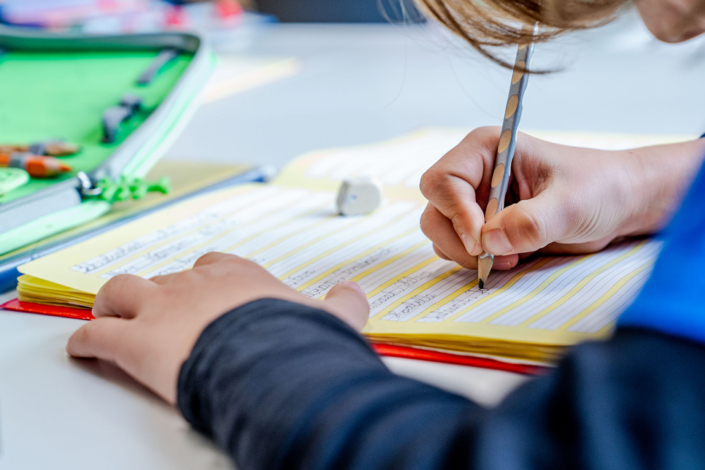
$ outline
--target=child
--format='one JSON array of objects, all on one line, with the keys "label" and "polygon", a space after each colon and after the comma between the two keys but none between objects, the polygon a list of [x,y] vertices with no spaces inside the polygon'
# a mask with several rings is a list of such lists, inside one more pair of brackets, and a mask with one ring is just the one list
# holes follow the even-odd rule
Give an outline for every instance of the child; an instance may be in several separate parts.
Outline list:
[{"label": "child", "polygon": [[[524,385],[494,410],[486,410],[466,399],[391,373],[358,334],[370,310],[364,294],[355,283],[342,283],[332,289],[324,302],[314,301],[287,287],[257,265],[234,256],[212,253],[201,258],[192,270],[148,280],[130,276],[115,276],[98,294],[93,312],[98,319],[79,328],[66,347],[71,356],[100,358],[114,362],[180,410],[194,427],[215,439],[242,469],[430,469],[453,468],[498,469],[570,468],[617,469],[650,468],[705,468],[705,293],[705,276],[697,269],[705,263],[705,214],[700,201],[705,195],[705,170],[701,170],[682,204],[682,195],[700,166],[705,149],[701,141],[620,152],[608,152],[565,147],[522,136],[517,146],[512,197],[515,203],[483,226],[483,214],[498,137],[498,129],[475,130],[426,174],[421,185],[430,202],[421,224],[440,254],[472,269],[482,248],[497,255],[496,268],[506,270],[533,251],[582,252],[600,249],[616,238],[654,232],[667,224],[664,247],[645,289],[620,319],[614,337],[607,342],[577,345],[554,372]],[[529,41],[517,23],[544,25],[540,41],[566,30],[591,27],[610,17],[624,2],[611,0],[423,0],[427,11],[488,55],[487,45]],[[702,0],[637,0],[636,6],[650,30],[661,40],[681,41],[703,32],[705,4]],[[677,290],[665,288],[679,272]]]}]

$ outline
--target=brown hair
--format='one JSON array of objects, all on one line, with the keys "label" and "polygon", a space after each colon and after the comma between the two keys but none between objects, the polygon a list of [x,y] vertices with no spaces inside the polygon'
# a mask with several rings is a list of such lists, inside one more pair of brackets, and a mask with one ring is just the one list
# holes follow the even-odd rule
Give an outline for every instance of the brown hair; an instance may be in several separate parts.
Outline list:
[{"label": "brown hair", "polygon": [[[512,64],[505,61],[492,52],[493,48],[515,44],[526,44],[530,42],[545,42],[567,32],[592,28],[611,22],[628,0],[415,0],[422,11],[445,26],[451,31],[462,38],[481,54],[504,67],[511,68]],[[531,31],[536,23],[539,27],[538,33],[534,36]]]}]

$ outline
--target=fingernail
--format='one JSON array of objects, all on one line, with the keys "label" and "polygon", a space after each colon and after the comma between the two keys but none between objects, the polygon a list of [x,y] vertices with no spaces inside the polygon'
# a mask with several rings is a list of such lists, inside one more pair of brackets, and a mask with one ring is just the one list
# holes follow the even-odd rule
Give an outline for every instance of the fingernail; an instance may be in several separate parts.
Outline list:
[{"label": "fingernail", "polygon": [[475,240],[475,239],[470,236],[465,234],[461,234],[460,237],[465,249],[467,253],[473,255],[477,255],[479,250],[479,244]]},{"label": "fingernail", "polygon": [[502,229],[494,229],[483,234],[482,240],[484,249],[490,254],[499,255],[505,255],[511,253],[512,249],[513,249],[506,235]]}]

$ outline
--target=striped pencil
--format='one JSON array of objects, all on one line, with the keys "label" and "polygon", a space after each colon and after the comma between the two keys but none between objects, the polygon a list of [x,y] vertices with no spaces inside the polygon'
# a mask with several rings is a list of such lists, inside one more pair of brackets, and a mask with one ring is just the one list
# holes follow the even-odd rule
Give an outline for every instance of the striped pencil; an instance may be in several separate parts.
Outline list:
[{"label": "striped pencil", "polygon": [[[488,222],[493,216],[504,208],[505,198],[511,175],[511,167],[515,149],[517,131],[521,115],[523,98],[529,77],[525,72],[529,67],[535,44],[531,43],[527,45],[519,45],[514,66],[508,100],[505,113],[491,181],[491,188],[488,203],[485,212],[485,221]],[[478,262],[478,285],[480,289],[484,288],[494,263],[494,255],[483,252],[480,256]]]},{"label": "striped pencil", "polygon": [[11,167],[23,169],[33,178],[46,178],[55,176],[66,172],[71,171],[71,167],[53,157],[40,156],[27,153],[17,153],[0,153],[0,167]]}]

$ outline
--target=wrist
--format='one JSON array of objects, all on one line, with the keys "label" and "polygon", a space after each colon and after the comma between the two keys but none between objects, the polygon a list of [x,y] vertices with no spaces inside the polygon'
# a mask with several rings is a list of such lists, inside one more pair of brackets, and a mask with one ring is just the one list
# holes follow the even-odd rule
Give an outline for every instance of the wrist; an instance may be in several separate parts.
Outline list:
[{"label": "wrist", "polygon": [[652,234],[658,232],[668,224],[680,205],[682,199],[690,186],[702,163],[705,155],[705,138],[682,143],[640,148],[619,152],[623,163],[626,178],[625,191],[623,199],[627,204],[627,214],[620,236],[635,236]]}]

